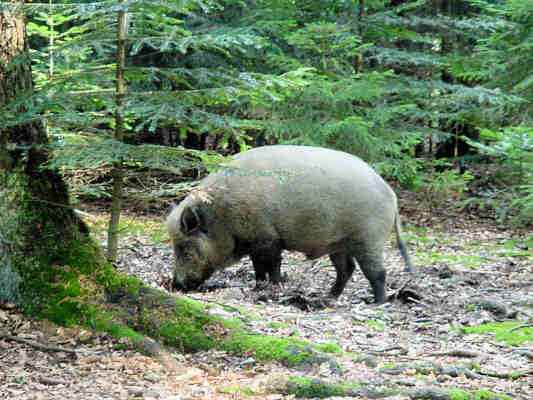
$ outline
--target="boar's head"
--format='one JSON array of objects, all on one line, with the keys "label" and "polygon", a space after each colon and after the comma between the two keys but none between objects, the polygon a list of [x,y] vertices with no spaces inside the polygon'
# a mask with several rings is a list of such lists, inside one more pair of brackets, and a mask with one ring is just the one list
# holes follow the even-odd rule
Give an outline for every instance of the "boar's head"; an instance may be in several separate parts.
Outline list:
[{"label": "boar's head", "polygon": [[175,289],[187,291],[195,289],[206,280],[217,270],[221,269],[230,262],[235,245],[234,238],[226,231],[223,221],[216,221],[214,206],[207,198],[193,194],[189,196],[173,209],[167,219],[167,226],[172,243],[175,259],[173,282]]}]

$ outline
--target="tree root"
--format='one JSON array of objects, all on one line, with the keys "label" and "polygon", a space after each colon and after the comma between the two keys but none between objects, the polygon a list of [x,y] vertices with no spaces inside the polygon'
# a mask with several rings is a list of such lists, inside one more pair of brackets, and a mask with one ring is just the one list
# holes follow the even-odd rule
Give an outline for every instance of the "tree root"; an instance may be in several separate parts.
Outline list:
[{"label": "tree root", "polygon": [[[108,296],[111,303],[106,307],[114,321],[119,320],[135,332],[130,334],[136,345],[141,347],[147,353],[167,363],[172,363],[172,356],[167,353],[159,343],[182,352],[192,352],[217,348],[238,355],[250,355],[261,362],[275,360],[289,366],[321,363],[332,360],[325,350],[306,341],[296,338],[283,338],[258,334],[248,330],[239,318],[225,318],[215,315],[210,315],[205,304],[186,297],[176,297],[153,288],[142,285],[138,288],[119,286]],[[140,335],[141,334],[156,338],[158,342]],[[129,277],[127,282],[137,282]]]}]

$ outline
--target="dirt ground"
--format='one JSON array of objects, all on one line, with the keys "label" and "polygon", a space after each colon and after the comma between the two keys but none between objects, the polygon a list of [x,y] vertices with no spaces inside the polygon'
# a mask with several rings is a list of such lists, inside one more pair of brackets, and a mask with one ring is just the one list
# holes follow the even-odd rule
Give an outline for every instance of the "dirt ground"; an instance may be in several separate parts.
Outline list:
[{"label": "dirt ground", "polygon": [[[487,390],[516,399],[533,399],[533,347],[530,328],[533,317],[533,257],[530,233],[499,229],[490,222],[463,214],[445,215],[422,210],[412,206],[403,209],[405,229],[410,251],[418,270],[415,274],[403,273],[404,265],[392,240],[386,252],[390,301],[380,306],[368,303],[371,297],[368,283],[357,269],[339,300],[326,307],[317,307],[314,301],[325,295],[334,279],[334,271],[328,258],[310,261],[296,253],[285,253],[282,269],[287,279],[279,290],[254,290],[255,283],[250,260],[246,259],[212,277],[203,290],[186,295],[211,305],[210,312],[225,317],[241,318],[253,331],[284,337],[293,336],[319,343],[337,343],[344,352],[335,356],[335,361],[290,368],[275,363],[261,364],[252,357],[238,357],[219,351],[174,355],[182,370],[169,372],[155,361],[132,350],[108,336],[83,330],[58,327],[45,322],[27,320],[10,307],[0,308],[0,330],[13,336],[0,338],[0,399],[169,399],[279,399],[296,397],[284,390],[289,376],[307,376],[325,382],[360,382],[372,388],[441,389]],[[117,268],[139,277],[153,286],[161,286],[171,275],[172,253],[164,238],[154,242],[153,235],[137,232],[124,234]],[[503,339],[490,333],[465,333],[464,327],[509,320],[515,322],[504,333]],[[41,350],[23,340],[63,347],[64,351]],[[402,399],[410,396],[394,394],[387,398]],[[162,217],[151,217],[151,222],[158,225]]]}]

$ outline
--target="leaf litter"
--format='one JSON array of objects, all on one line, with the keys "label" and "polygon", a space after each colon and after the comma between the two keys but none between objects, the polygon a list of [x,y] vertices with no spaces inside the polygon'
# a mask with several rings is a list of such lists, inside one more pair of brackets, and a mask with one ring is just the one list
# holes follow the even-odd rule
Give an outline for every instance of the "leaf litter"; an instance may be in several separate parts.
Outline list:
[{"label": "leaf litter", "polygon": [[[489,333],[465,334],[464,327],[510,320],[518,321],[514,328],[527,329],[533,318],[533,253],[524,246],[528,233],[501,229],[469,215],[439,215],[414,206],[403,211],[410,251],[417,267],[417,272],[408,274],[393,242],[386,249],[389,301],[383,305],[369,304],[371,294],[367,281],[357,268],[341,297],[335,302],[322,301],[335,278],[334,270],[328,258],[310,261],[297,253],[284,252],[282,268],[285,280],[279,288],[266,287],[256,291],[253,269],[248,258],[214,275],[199,292],[185,294],[210,305],[209,312],[224,317],[240,318],[251,330],[263,334],[306,339],[315,343],[338,345],[343,352],[335,355],[336,362],[302,366],[290,369],[277,363],[260,364],[250,355],[240,357],[216,350],[191,354],[172,353],[182,368],[176,372],[167,371],[158,362],[131,349],[126,342],[79,328],[57,327],[48,322],[28,320],[7,304],[0,311],[0,399],[169,399],[289,399],[295,396],[284,391],[289,376],[303,376],[334,382],[363,382],[374,387],[430,388],[475,390],[486,389],[518,399],[530,399],[533,392],[532,343],[530,339],[518,345],[508,345]],[[136,232],[122,237],[118,268],[164,290],[172,271],[172,253],[168,243],[155,242],[148,236]],[[10,340],[7,335],[75,351],[47,351],[22,342]],[[391,394],[389,398],[409,398]]]}]

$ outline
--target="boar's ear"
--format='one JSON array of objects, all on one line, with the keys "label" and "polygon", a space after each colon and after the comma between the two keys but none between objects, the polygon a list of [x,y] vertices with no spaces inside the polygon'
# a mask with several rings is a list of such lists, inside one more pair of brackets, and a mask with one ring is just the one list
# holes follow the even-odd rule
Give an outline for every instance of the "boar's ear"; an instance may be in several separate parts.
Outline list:
[{"label": "boar's ear", "polygon": [[207,230],[207,210],[200,206],[193,204],[183,209],[180,221],[180,225],[182,232],[189,234],[199,230],[206,232]]}]

